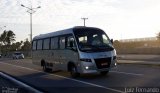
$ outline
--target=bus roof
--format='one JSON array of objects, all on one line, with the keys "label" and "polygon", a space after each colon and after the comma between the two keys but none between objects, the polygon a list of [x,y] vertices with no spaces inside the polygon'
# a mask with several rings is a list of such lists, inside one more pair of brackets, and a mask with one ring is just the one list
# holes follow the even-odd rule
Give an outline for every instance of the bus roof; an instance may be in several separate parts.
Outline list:
[{"label": "bus roof", "polygon": [[41,39],[49,37],[51,37],[60,35],[69,34],[73,33],[73,29],[86,28],[98,29],[99,28],[91,27],[80,26],[76,26],[74,27],[62,30],[51,32],[52,33],[41,34],[34,37],[33,40]]},{"label": "bus roof", "polygon": [[58,31],[48,33],[44,34],[41,34],[34,37],[33,40],[47,38],[48,37],[59,36],[57,35],[69,34],[73,32],[72,29],[74,28],[68,28],[70,29],[66,29]]}]

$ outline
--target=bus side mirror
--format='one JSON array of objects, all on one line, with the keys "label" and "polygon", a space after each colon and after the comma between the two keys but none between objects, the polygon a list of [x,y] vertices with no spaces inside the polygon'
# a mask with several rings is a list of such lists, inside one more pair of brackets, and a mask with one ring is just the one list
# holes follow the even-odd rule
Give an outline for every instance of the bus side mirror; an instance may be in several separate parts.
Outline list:
[{"label": "bus side mirror", "polygon": [[110,40],[113,45],[113,39]]}]

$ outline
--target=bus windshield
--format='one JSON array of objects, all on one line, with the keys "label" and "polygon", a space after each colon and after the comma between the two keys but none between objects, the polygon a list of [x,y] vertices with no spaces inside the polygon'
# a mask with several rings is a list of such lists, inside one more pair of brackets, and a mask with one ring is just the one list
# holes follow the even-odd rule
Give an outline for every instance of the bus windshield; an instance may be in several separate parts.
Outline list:
[{"label": "bus windshield", "polygon": [[103,51],[109,51],[113,50],[113,47],[111,43],[109,38],[108,37],[105,33],[105,32],[99,29],[91,28],[84,28],[82,29],[83,28],[74,30],[74,32],[77,42],[78,46],[80,51],[87,52]]}]

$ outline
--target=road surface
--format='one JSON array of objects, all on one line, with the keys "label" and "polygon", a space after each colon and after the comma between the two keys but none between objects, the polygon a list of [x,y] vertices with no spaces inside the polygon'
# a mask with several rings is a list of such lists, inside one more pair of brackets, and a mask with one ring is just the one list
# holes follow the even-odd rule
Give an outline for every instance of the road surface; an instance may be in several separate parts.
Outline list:
[{"label": "road surface", "polygon": [[69,73],[61,71],[49,73],[43,72],[41,67],[39,66],[33,65],[30,59],[24,59],[20,60],[0,60],[0,71],[6,73],[19,80],[35,88],[40,90],[45,93],[119,93],[132,92],[143,93],[147,91],[147,89],[151,89],[149,90],[152,91],[147,93],[151,93],[153,91],[156,93],[160,93],[160,73],[159,75],[160,70],[160,66],[139,65],[135,64],[121,64],[117,66],[117,68],[112,69],[108,75],[106,76],[101,76],[97,74],[83,75],[82,75],[78,78],[75,79],[71,78]]}]

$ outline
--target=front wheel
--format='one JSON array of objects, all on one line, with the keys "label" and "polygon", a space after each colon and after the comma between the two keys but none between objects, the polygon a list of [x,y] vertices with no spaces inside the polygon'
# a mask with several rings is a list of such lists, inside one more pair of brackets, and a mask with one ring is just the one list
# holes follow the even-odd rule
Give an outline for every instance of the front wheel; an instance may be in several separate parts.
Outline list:
[{"label": "front wheel", "polygon": [[103,76],[106,76],[109,72],[110,71],[103,71],[99,73]]},{"label": "front wheel", "polygon": [[74,65],[72,66],[71,67],[71,72],[70,70],[71,77],[75,78],[80,76],[80,73],[78,73],[77,69]]}]

